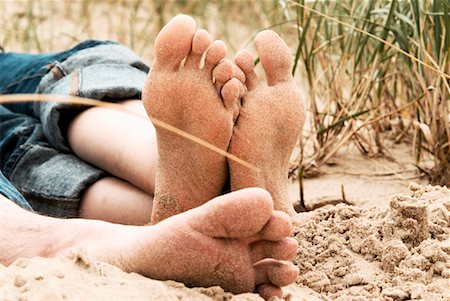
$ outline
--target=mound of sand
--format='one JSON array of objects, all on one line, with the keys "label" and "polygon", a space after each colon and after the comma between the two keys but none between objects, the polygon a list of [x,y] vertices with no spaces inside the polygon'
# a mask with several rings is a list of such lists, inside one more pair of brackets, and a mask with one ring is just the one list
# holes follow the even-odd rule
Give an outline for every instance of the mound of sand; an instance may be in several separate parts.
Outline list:
[{"label": "mound of sand", "polygon": [[428,186],[424,187],[412,183],[410,195],[396,195],[391,198],[389,210],[374,209],[366,210],[351,206],[340,205],[327,209],[318,210],[306,218],[302,226],[297,229],[295,235],[300,244],[300,250],[294,262],[300,269],[300,275],[297,282],[317,292],[319,297],[324,300],[387,300],[450,300],[450,191],[446,188]]},{"label": "mound of sand", "polygon": [[[286,300],[343,300],[347,301],[380,300],[386,301],[395,300],[450,300],[450,189],[438,187],[410,185],[411,193],[392,197],[388,209],[363,209],[354,206],[340,205],[303,214],[304,222],[294,233],[300,244],[299,252],[294,262],[301,270],[297,283],[287,287]],[[170,281],[156,281],[133,273],[128,274],[113,266],[103,263],[94,263],[81,254],[72,254],[71,256],[48,259],[42,258],[20,259],[8,267],[0,266],[1,283],[0,300],[210,300],[263,300],[256,294],[231,295],[218,287],[206,288],[187,288],[182,284]]]}]

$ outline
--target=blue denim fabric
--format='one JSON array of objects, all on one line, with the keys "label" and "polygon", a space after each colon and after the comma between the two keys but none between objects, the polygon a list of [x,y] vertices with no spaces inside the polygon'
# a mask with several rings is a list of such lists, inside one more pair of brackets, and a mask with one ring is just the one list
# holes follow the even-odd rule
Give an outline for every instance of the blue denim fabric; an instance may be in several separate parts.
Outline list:
[{"label": "blue denim fabric", "polygon": [[[140,99],[142,89],[144,85],[149,68],[137,55],[127,48],[121,45],[101,45],[91,48],[85,49],[74,54],[66,60],[58,65],[59,70],[63,70],[66,76],[62,77],[52,72],[46,75],[41,81],[37,89],[37,93],[46,94],[69,95],[109,101],[116,101],[126,99]],[[52,146],[58,150],[64,152],[71,151],[65,140],[65,129],[72,116],[85,107],[61,103],[49,102],[51,103],[34,103],[34,116],[38,116],[41,121],[45,135]]]},{"label": "blue denim fabric", "polygon": [[[116,44],[115,42],[107,41],[87,40],[66,51],[58,53],[33,54],[21,53],[0,53],[0,79],[0,94],[35,93],[36,90],[42,78],[50,71],[58,72],[58,63],[65,60],[72,55],[82,50],[100,45],[111,44]],[[4,105],[12,111],[29,115],[33,114],[31,103],[16,103]]]},{"label": "blue denim fabric", "polygon": [[[53,216],[62,217],[73,217],[78,215],[79,201],[84,190],[107,173],[84,162],[72,154],[65,137],[66,128],[72,118],[84,108],[64,103],[47,103],[31,102],[4,106],[0,106],[0,168],[4,175],[23,195],[34,210]],[[49,55],[7,54],[0,54],[0,70],[9,70],[0,74],[0,92],[5,93],[39,93],[80,96],[112,101],[135,98],[140,98],[149,68],[132,51],[120,45],[110,42],[87,41],[68,51],[62,53]]]},{"label": "blue denim fabric", "polygon": [[7,198],[20,206],[25,209],[32,211],[32,209],[28,203],[25,199],[17,190],[4,176],[0,171],[0,193]]},{"label": "blue denim fabric", "polygon": [[[41,124],[38,119],[19,113],[15,113],[0,105],[0,168],[3,174],[28,201],[24,207],[24,198],[9,198],[26,209],[32,209],[51,216],[62,217],[74,217],[78,216],[79,201],[82,193],[89,185],[105,175],[103,171],[93,167],[71,154],[63,154],[50,147],[44,135]],[[4,194],[2,185],[0,193]],[[11,191],[7,186],[5,191]]]}]

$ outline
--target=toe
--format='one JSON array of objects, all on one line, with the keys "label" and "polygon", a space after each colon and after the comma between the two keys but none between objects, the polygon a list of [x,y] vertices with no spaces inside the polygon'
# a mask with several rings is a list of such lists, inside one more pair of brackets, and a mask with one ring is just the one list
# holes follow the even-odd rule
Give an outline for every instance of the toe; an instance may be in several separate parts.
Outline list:
[{"label": "toe", "polygon": [[230,61],[226,59],[224,59],[213,69],[212,73],[215,84],[217,90],[220,91],[224,84],[232,78],[233,78],[235,72],[235,68],[233,66],[234,64]]},{"label": "toe", "polygon": [[249,51],[244,49],[239,51],[238,52],[235,57],[235,62],[238,67],[242,70],[245,75],[245,86],[246,84],[248,90],[252,90],[257,86],[261,83],[260,82],[254,70],[254,67],[253,58],[250,52]]},{"label": "toe", "polygon": [[290,236],[293,230],[292,221],[289,215],[283,212],[279,211],[274,211],[271,218],[267,224],[265,225],[263,229],[251,238],[248,240],[255,241],[262,240],[277,241],[289,236]]},{"label": "toe", "polygon": [[233,113],[233,120],[234,122],[237,118],[239,113],[239,108],[238,104],[241,94],[243,84],[237,79],[236,78],[232,78],[224,84],[221,90],[221,94],[224,105],[227,110]]},{"label": "toe", "polygon": [[195,21],[190,17],[186,15],[178,15],[167,23],[159,33],[155,41],[155,54],[156,58],[153,67],[155,69],[166,69],[177,70],[179,67],[181,62],[190,52],[196,25]]},{"label": "toe", "polygon": [[269,284],[263,284],[259,286],[258,286],[255,291],[257,293],[265,300],[269,300],[271,298],[276,297],[279,299],[281,299],[283,294],[282,289],[279,287]]},{"label": "toe", "polygon": [[194,230],[211,237],[220,238],[244,238],[253,236],[260,231],[271,218],[273,211],[273,202],[269,193],[263,189],[257,188],[248,188],[233,192],[217,197],[201,206],[189,211],[189,224]]},{"label": "toe", "polygon": [[264,241],[264,240],[256,242],[251,245],[251,255],[254,263],[266,258],[271,258],[279,260],[290,260],[296,256],[298,249],[298,242],[293,238],[287,237],[279,241],[274,242],[270,241]]},{"label": "toe", "polygon": [[202,58],[204,53],[208,48],[211,44],[213,40],[211,36],[207,31],[203,29],[200,29],[195,32],[192,43],[192,49],[186,61],[186,65],[195,65],[196,67],[200,67]]},{"label": "toe", "polygon": [[255,283],[257,287],[264,284],[271,284],[275,286],[282,287],[294,283],[299,273],[299,269],[295,266],[291,264],[271,259],[265,259],[258,262],[254,265],[255,275]]},{"label": "toe", "polygon": [[234,76],[243,84],[245,84],[246,78],[244,73],[237,65],[233,64],[234,72]]},{"label": "toe", "polygon": [[267,80],[267,84],[270,86],[282,82],[288,81],[292,79],[291,71],[292,63],[292,56],[289,48],[279,35],[270,30],[266,30],[259,33],[255,38],[255,43],[257,51],[260,57],[261,63],[265,72]]},{"label": "toe", "polygon": [[207,50],[204,69],[205,68],[206,69],[212,70],[220,61],[226,57],[227,53],[227,48],[224,42],[220,40],[215,40],[212,44],[208,50]]}]

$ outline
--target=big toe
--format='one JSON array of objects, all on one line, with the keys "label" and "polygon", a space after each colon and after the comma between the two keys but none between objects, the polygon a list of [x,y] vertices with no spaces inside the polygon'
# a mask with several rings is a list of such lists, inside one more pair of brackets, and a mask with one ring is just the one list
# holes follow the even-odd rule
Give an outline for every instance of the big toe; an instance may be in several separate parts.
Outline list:
[{"label": "big toe", "polygon": [[159,33],[155,41],[155,54],[156,58],[153,67],[155,69],[162,68],[176,70],[179,68],[181,62],[190,52],[192,45],[192,40],[195,32],[196,24],[194,20],[189,16],[180,14],[176,16],[167,23]]},{"label": "big toe", "polygon": [[211,237],[220,238],[245,238],[255,236],[268,223],[271,218],[273,211],[273,202],[269,193],[263,189],[257,188],[246,188],[217,197],[201,206],[194,209],[189,212],[189,223],[192,228],[199,232]]},{"label": "big toe", "polygon": [[292,77],[291,72],[292,60],[292,56],[289,48],[280,36],[271,30],[264,30],[257,35],[255,39],[255,43],[258,54],[267,78],[267,83],[269,86],[277,84],[277,83],[289,81]]}]

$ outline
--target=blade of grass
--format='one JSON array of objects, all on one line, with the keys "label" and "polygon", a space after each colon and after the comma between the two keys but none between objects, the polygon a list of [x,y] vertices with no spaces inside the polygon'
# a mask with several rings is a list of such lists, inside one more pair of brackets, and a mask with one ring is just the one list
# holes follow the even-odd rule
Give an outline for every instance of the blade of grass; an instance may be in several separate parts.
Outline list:
[{"label": "blade of grass", "polygon": [[[448,79],[450,79],[450,75],[445,73],[442,71],[433,67],[426,63],[415,57],[411,54],[406,52],[398,47],[366,31],[360,29],[350,24],[341,21],[333,17],[331,17],[316,10],[307,6],[303,5],[303,7],[312,12],[334,21],[350,28],[357,31],[369,36],[374,39],[385,44],[395,50],[408,57],[412,60],[436,72],[442,76]],[[295,6],[296,5],[301,5],[301,4],[293,2]]]},{"label": "blade of grass", "polygon": [[[104,107],[122,111],[136,116],[140,118],[146,118],[136,113],[119,104],[101,101],[93,99],[69,96],[46,94],[12,94],[10,95],[0,95],[0,103],[9,103],[37,101],[40,102],[58,102],[83,105]],[[190,140],[207,148],[256,172],[260,172],[259,168],[256,167],[234,155],[227,152],[210,143],[207,142],[195,136],[177,128],[153,117],[149,116],[149,118],[155,126],[162,128],[187,139]]]}]

